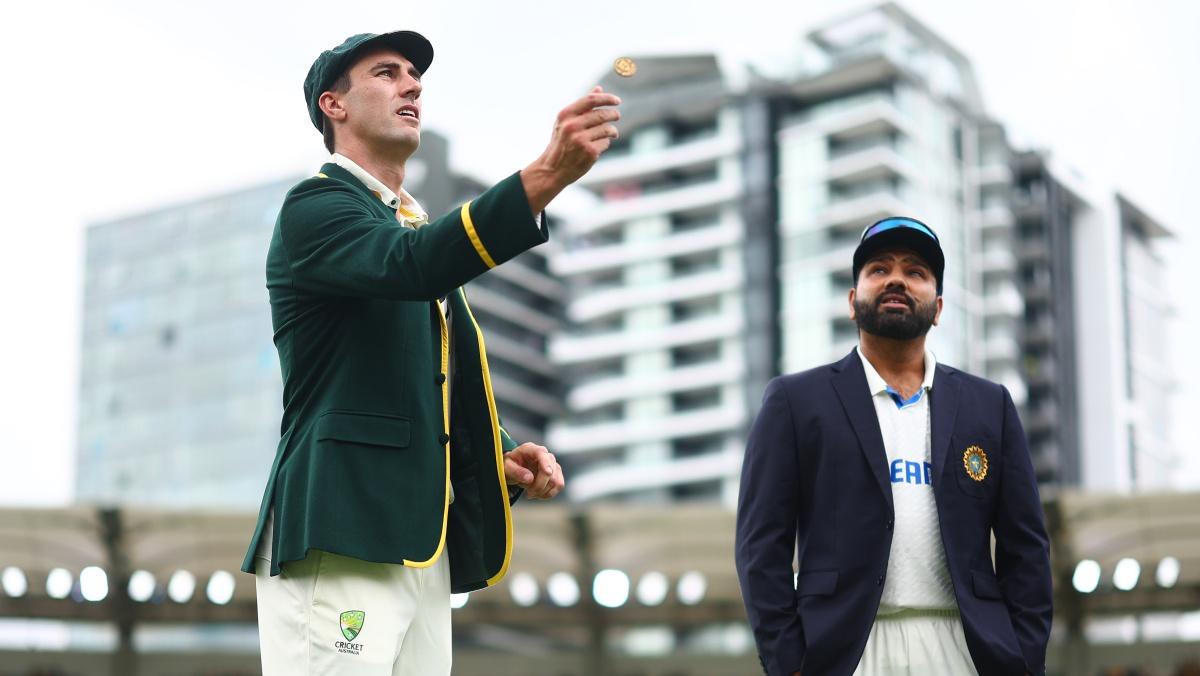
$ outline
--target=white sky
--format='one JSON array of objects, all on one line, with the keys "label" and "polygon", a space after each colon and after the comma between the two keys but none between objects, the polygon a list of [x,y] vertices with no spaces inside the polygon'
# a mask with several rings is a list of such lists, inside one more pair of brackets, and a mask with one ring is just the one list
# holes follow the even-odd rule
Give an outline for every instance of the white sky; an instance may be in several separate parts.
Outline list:
[{"label": "white sky", "polygon": [[[435,45],[436,59],[425,79],[425,124],[450,136],[456,168],[492,180],[519,169],[541,151],[557,110],[595,83],[616,56],[717,51],[727,65],[750,61],[774,63],[793,54],[800,37],[818,22],[867,4],[859,1],[804,3],[757,0],[582,4],[529,0],[379,2],[110,0],[15,4],[0,27],[0,57],[5,95],[0,120],[10,158],[0,170],[4,235],[0,245],[0,504],[60,504],[72,498],[83,229],[90,222],[314,169],[325,155],[305,113],[300,84],[313,57],[355,32],[411,28],[425,33]],[[1167,249],[1178,319],[1173,329],[1175,372],[1180,380],[1175,437],[1186,463],[1180,485],[1200,487],[1199,432],[1182,418],[1200,406],[1200,366],[1183,349],[1200,327],[1200,307],[1189,297],[1186,270],[1200,255],[1200,234],[1188,208],[1200,170],[1200,3],[1162,0],[1012,0],[1003,3],[909,0],[902,5],[972,59],[988,108],[1019,139],[1048,149],[1096,182],[1117,186],[1179,235]]]}]

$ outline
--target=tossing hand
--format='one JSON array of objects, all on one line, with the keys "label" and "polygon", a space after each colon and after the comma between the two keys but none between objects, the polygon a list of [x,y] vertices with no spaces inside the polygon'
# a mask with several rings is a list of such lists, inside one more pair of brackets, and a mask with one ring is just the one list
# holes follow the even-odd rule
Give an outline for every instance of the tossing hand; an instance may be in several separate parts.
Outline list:
[{"label": "tossing hand", "polygon": [[613,123],[621,117],[619,111],[608,106],[620,105],[620,97],[604,92],[598,85],[584,96],[569,105],[558,114],[550,143],[542,154],[520,173],[532,213],[539,214],[560,191],[581,177],[592,167],[601,155],[620,134]]}]

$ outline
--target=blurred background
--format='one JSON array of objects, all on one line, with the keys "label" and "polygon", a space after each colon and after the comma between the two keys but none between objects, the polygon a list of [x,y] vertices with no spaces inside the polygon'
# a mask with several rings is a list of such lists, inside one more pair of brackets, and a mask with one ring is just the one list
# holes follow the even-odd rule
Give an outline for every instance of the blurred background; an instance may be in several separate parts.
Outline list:
[{"label": "blurred background", "polygon": [[[846,310],[851,251],[863,227],[888,214],[914,215],[935,227],[947,252],[946,313],[930,339],[939,360],[1005,384],[1020,406],[1052,534],[1057,613],[1049,660],[1052,674],[1200,674],[1200,437],[1189,416],[1200,404],[1200,367],[1192,357],[1200,310],[1187,294],[1200,244],[1189,206],[1200,174],[1200,5],[1183,1],[965,3],[935,0],[895,3],[647,2],[590,6],[520,0],[431,4],[121,1],[29,4],[0,26],[6,105],[0,108],[10,159],[0,170],[5,233],[0,252],[3,323],[0,342],[0,674],[258,674],[253,580],[238,571],[278,438],[282,395],[262,265],[281,197],[327,158],[304,110],[300,84],[314,56],[355,32],[415,28],[431,38],[437,55],[425,79],[422,149],[409,165],[405,187],[433,214],[448,210],[531,161],[545,145],[556,111],[597,83],[622,95],[622,137],[580,184],[551,205],[553,240],[470,283],[472,303],[486,334],[499,408],[515,439],[545,442],[565,465],[569,491],[554,503],[517,508],[516,556],[505,584],[455,600],[455,674],[662,675],[759,673],[732,566],[733,515],[744,439],[767,379],[841,358],[857,340]],[[633,79],[610,74],[616,56],[638,60]]]}]

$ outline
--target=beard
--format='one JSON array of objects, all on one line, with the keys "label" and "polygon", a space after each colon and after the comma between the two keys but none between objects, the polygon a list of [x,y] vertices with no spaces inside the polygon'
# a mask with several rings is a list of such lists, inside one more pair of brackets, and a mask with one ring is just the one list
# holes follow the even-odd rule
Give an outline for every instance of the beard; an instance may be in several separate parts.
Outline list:
[{"label": "beard", "polygon": [[[933,325],[937,313],[936,302],[922,303],[915,301],[905,294],[910,312],[897,312],[880,309],[881,303],[876,300],[856,298],[854,302],[855,320],[859,329],[867,333],[880,337],[897,340],[911,340],[925,335]],[[885,290],[879,294],[879,298],[897,291]]]}]

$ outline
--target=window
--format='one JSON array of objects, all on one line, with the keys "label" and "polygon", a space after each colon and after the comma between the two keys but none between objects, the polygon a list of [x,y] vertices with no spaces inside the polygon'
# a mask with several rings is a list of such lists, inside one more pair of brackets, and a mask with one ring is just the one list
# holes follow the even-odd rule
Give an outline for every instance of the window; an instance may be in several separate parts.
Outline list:
[{"label": "window", "polygon": [[676,347],[671,350],[672,367],[682,367],[718,361],[721,355],[720,343],[715,341],[705,343]]},{"label": "window", "polygon": [[679,413],[719,407],[721,400],[721,391],[718,387],[700,389],[674,393],[672,397],[672,411]]}]

